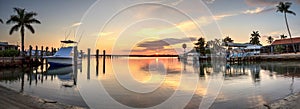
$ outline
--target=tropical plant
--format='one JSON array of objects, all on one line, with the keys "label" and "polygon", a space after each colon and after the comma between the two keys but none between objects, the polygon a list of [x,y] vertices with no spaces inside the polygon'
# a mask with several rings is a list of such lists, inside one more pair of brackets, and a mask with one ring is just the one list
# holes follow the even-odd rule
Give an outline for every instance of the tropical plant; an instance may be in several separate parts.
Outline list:
[{"label": "tropical plant", "polygon": [[267,41],[266,39],[267,43],[272,44],[272,43],[274,40],[275,39],[271,36],[269,36],[268,38],[267,36]]},{"label": "tropical plant", "polygon": [[250,42],[251,44],[256,45],[261,45],[260,42],[259,38],[262,36],[260,36],[258,31],[253,31],[253,33],[251,35],[250,40],[251,38]]},{"label": "tropical plant", "polygon": [[17,8],[13,8],[16,13],[15,15],[11,15],[10,18],[6,23],[9,24],[16,24],[10,29],[9,33],[10,35],[15,31],[19,31],[20,28],[21,40],[21,52],[23,57],[24,55],[24,44],[25,28],[26,28],[30,30],[30,32],[34,34],[35,32],[35,31],[31,24],[40,24],[41,22],[33,17],[38,15],[36,14],[38,13],[32,12],[28,12],[24,10],[26,9]]},{"label": "tropical plant", "polygon": [[201,39],[200,37],[196,43],[195,42],[196,47],[195,47],[197,52],[200,52],[202,54],[200,55],[205,55],[205,39],[201,37]]},{"label": "tropical plant", "polygon": [[289,36],[290,36],[291,42],[293,45],[293,49],[296,54],[296,51],[295,46],[293,42],[291,33],[289,27],[287,17],[286,13],[287,15],[287,13],[290,14],[296,15],[296,13],[290,10],[289,9],[292,4],[293,3],[287,2],[279,2],[279,4],[277,6],[277,11],[275,12],[280,12],[284,14],[285,21]]},{"label": "tropical plant", "polygon": [[282,52],[284,48],[282,45],[276,45],[275,48],[275,52],[279,53],[283,53]]},{"label": "tropical plant", "polygon": [[223,41],[226,47],[227,46],[228,46],[229,41],[231,43],[235,41],[233,40],[228,36],[224,38]]},{"label": "tropical plant", "polygon": [[3,21],[4,20],[0,19],[0,22],[3,23]]},{"label": "tropical plant", "polygon": [[283,34],[279,36],[281,37],[279,38],[284,39],[288,37]]}]

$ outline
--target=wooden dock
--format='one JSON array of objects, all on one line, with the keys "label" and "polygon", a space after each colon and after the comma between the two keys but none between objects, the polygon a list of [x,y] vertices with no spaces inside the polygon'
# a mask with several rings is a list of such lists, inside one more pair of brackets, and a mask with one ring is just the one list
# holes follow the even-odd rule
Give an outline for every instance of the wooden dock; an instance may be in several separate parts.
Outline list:
[{"label": "wooden dock", "polygon": [[258,55],[243,57],[239,57],[231,58],[227,59],[227,62],[247,62],[251,61],[249,62],[256,61],[281,61],[296,60],[300,60],[300,54],[272,54],[270,55]]}]

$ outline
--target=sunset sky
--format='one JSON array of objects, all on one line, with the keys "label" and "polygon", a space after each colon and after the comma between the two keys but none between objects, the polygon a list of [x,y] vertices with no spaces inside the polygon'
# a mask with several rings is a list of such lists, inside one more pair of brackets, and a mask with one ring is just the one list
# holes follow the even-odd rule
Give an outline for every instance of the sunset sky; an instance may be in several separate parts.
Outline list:
[{"label": "sunset sky", "polygon": [[[29,45],[34,45],[54,47],[60,47],[60,40],[64,40],[67,35],[69,39],[79,41],[79,49],[85,50],[90,47],[94,52],[96,48],[101,51],[105,49],[107,53],[118,54],[177,54],[176,51],[182,53],[181,45],[186,42],[189,51],[193,46],[193,42],[198,38],[203,37],[207,40],[218,39],[230,36],[236,42],[244,43],[250,41],[250,35],[253,30],[258,31],[262,37],[260,40],[263,45],[267,45],[266,40],[266,36],[273,36],[276,40],[280,34],[288,35],[286,29],[283,14],[276,12],[276,6],[280,0],[97,0],[18,0],[0,0],[0,18],[6,22],[10,15],[14,14],[13,7],[17,7],[24,8],[28,11],[33,11],[39,14],[35,17],[43,23],[34,27],[37,33],[33,34],[26,30],[25,39],[25,48],[27,49]],[[300,0],[285,0],[293,3],[290,9],[298,15],[288,15],[290,27],[293,37],[300,37]],[[0,42],[4,41],[13,44],[20,44],[20,33],[16,31],[13,35],[9,35],[9,30],[13,25],[0,24]]]}]

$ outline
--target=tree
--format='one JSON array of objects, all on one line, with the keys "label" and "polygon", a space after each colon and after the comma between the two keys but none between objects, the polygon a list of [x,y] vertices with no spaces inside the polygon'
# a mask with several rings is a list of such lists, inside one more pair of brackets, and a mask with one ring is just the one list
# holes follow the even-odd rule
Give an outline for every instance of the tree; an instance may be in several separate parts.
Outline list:
[{"label": "tree", "polygon": [[261,45],[260,42],[259,38],[261,37],[258,32],[259,31],[253,31],[253,33],[251,35],[250,40],[251,38],[250,42],[251,44],[256,45]]},{"label": "tree", "polygon": [[284,39],[288,37],[283,34],[279,36],[281,37],[279,38]]},{"label": "tree", "polygon": [[25,28],[26,28],[30,30],[30,32],[34,34],[35,32],[34,28],[30,25],[33,24],[40,24],[41,22],[33,17],[38,15],[36,14],[38,13],[32,12],[26,12],[25,9],[17,8],[13,8],[16,13],[15,15],[11,15],[9,20],[5,23],[10,24],[15,24],[10,30],[9,32],[10,36],[14,31],[19,31],[20,28],[21,40],[21,49],[23,57],[25,55],[24,52],[24,44]]},{"label": "tree", "polygon": [[291,34],[288,23],[287,16],[286,14],[289,13],[287,14],[291,14],[296,15],[296,13],[290,10],[289,9],[292,4],[293,3],[288,2],[284,2],[283,4],[283,2],[279,2],[279,4],[277,6],[277,11],[275,12],[280,12],[284,14],[285,21],[288,32],[288,33],[290,37],[291,42],[293,45],[292,44],[294,52],[296,53],[295,46],[293,42]]},{"label": "tree", "polygon": [[3,23],[3,21],[4,20],[0,19],[0,22]]},{"label": "tree", "polygon": [[272,44],[272,43],[274,40],[275,39],[271,36],[269,36],[268,38],[267,36],[267,41],[266,39],[267,43]]},{"label": "tree", "polygon": [[199,52],[203,55],[205,55],[205,39],[201,37],[201,39],[200,37],[196,43],[195,42],[196,47],[195,47],[197,52]]},{"label": "tree", "polygon": [[224,38],[223,41],[225,44],[225,46],[228,46],[228,42],[230,42],[231,43],[235,41],[233,40],[228,36]]}]

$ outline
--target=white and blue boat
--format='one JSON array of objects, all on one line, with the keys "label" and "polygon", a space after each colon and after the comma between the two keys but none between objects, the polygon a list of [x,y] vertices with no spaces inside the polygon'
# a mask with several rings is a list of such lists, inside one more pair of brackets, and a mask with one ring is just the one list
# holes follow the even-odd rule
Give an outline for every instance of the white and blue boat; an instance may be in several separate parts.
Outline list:
[{"label": "white and blue boat", "polygon": [[[62,47],[52,56],[46,56],[43,58],[47,59],[48,63],[49,65],[50,63],[50,67],[59,67],[70,66],[74,64],[73,60],[74,54],[74,50],[75,46],[65,46],[67,47]],[[67,44],[76,44],[76,42],[75,41],[67,40],[65,41],[61,41],[62,43]],[[81,56],[77,55],[78,61],[77,61],[78,63],[76,64],[80,64],[81,62],[79,58]]]}]

